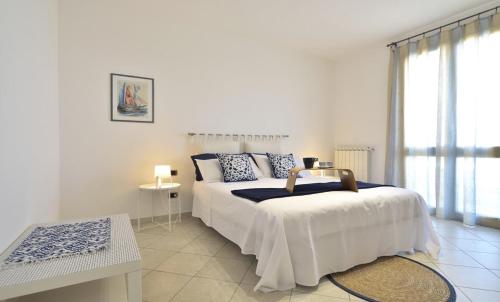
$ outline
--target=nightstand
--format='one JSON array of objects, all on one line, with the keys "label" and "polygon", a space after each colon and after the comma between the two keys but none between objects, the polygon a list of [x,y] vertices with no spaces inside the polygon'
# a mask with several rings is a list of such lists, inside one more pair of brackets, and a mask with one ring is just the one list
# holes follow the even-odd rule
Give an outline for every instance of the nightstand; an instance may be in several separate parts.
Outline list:
[{"label": "nightstand", "polygon": [[[181,201],[179,189],[182,184],[176,183],[163,183],[160,188],[157,188],[156,184],[145,184],[139,186],[139,195],[137,203],[137,215],[138,231],[142,230],[141,229],[140,216],[140,207],[141,207],[143,191],[151,191],[151,203],[153,208],[154,197],[154,193],[158,191],[159,198],[162,205],[168,212],[168,227],[169,233],[171,230],[171,223],[172,225],[171,216],[171,192],[177,192],[177,206],[178,204],[177,219],[173,222],[181,222]],[[154,221],[154,214],[152,209],[151,217],[152,227],[160,226],[161,227],[166,228],[166,224]],[[167,198],[163,198],[164,193],[167,193]],[[166,199],[167,205],[165,208],[165,200]]]}]

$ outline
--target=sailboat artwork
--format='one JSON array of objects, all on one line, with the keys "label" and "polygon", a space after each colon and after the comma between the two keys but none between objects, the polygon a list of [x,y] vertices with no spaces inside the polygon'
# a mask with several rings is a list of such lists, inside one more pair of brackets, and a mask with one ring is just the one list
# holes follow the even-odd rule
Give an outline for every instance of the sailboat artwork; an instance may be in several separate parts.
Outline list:
[{"label": "sailboat artwork", "polygon": [[111,74],[112,95],[111,106],[111,121],[151,122],[152,123],[154,120],[154,79],[141,77],[117,74]]},{"label": "sailboat artwork", "polygon": [[120,114],[132,116],[142,116],[148,113],[148,105],[147,100],[143,97],[141,92],[145,90],[143,85],[138,84],[125,81],[117,81],[121,87],[117,109]]}]

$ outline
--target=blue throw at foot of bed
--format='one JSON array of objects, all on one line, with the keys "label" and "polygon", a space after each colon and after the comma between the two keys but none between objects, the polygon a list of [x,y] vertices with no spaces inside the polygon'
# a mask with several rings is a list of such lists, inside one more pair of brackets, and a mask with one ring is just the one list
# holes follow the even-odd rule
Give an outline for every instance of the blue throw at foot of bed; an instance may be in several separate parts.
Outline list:
[{"label": "blue throw at foot of bed", "polygon": [[[329,182],[325,183],[317,183],[296,185],[293,193],[288,192],[286,188],[257,188],[234,190],[230,191],[235,195],[256,202],[260,202],[269,199],[286,197],[307,195],[327,192],[332,191],[343,191],[345,190],[340,182]],[[358,189],[365,189],[385,186],[389,186],[391,185],[374,184],[357,181],[357,185]]]}]

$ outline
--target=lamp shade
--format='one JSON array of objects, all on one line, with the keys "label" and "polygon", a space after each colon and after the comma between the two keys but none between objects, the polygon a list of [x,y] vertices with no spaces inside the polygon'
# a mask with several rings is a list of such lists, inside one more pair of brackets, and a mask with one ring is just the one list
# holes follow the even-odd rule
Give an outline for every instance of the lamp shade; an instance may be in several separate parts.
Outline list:
[{"label": "lamp shade", "polygon": [[170,177],[171,175],[171,167],[168,165],[156,165],[154,171],[155,177]]}]

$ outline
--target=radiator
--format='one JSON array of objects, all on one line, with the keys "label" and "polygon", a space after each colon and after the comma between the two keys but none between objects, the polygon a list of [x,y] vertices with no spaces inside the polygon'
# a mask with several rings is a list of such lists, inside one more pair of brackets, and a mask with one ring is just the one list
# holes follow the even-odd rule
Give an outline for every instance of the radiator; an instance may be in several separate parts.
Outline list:
[{"label": "radiator", "polygon": [[364,147],[341,147],[337,148],[334,152],[334,162],[335,168],[343,168],[352,170],[356,179],[356,180],[368,182],[370,178],[370,154],[374,149],[370,147],[362,146]]}]

